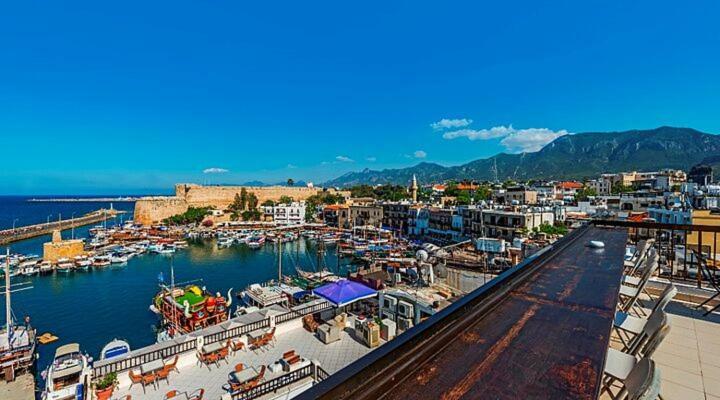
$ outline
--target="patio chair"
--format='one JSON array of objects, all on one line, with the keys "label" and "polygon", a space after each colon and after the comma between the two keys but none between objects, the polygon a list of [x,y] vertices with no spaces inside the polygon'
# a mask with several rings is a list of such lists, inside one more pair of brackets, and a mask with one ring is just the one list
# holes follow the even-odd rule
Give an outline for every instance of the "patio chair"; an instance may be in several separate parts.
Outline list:
[{"label": "patio chair", "polygon": [[139,375],[135,374],[131,369],[129,372],[129,377],[131,381],[130,387],[131,389],[134,384],[141,384],[141,387],[143,384],[143,379],[142,375]]},{"label": "patio chair", "polygon": [[205,356],[206,361],[206,365],[207,365],[209,369],[209,366],[212,363],[219,367],[219,353],[212,353]]},{"label": "patio chair", "polygon": [[173,360],[173,361],[165,363],[164,366],[164,367],[169,369],[170,371],[174,371],[179,373],[179,371],[177,367],[178,359],[179,361],[179,356],[176,355]]},{"label": "patio chair", "polygon": [[142,380],[143,390],[145,393],[145,387],[148,385],[153,385],[153,387],[155,387],[157,380],[157,375],[154,373],[150,373],[142,375]]},{"label": "patio chair", "polygon": [[632,310],[634,310],[640,315],[646,316],[646,314],[640,307],[636,307],[640,294],[643,292],[648,281],[658,267],[657,257],[649,256],[655,260],[648,260],[649,264],[644,271],[640,281],[637,286],[630,286],[622,284],[619,291],[621,305],[620,307],[621,311],[628,313]]},{"label": "patio chair", "polygon": [[639,242],[634,255],[626,269],[626,273],[629,275],[634,275],[646,259],[648,254],[648,252],[654,243],[654,239],[650,239],[648,240],[643,240]]},{"label": "patio chair", "polygon": [[161,370],[157,371],[156,375],[156,379],[159,383],[160,380],[165,380],[168,385],[169,385],[169,380],[168,378],[171,371],[172,370],[167,367],[163,367]]},{"label": "patio chair", "polygon": [[224,360],[229,366],[229,362],[228,359],[230,350],[228,346],[225,346],[218,351],[218,360]]},{"label": "patio chair", "polygon": [[170,391],[169,391],[165,394],[164,399],[165,400],[171,399],[177,397],[179,393],[177,390],[172,390]]},{"label": "patio chair", "polygon": [[245,350],[245,344],[241,341],[239,340],[234,342],[230,340],[228,342],[230,346],[230,348],[233,353],[237,353],[238,351]]},{"label": "patio chair", "polygon": [[644,358],[651,358],[664,339],[666,338],[670,330],[670,325],[665,325],[656,332],[650,340],[646,341],[641,350],[636,354],[629,353],[615,349],[609,347],[606,357],[605,370],[604,370],[608,383],[612,383],[616,379],[621,380],[625,380],[638,361],[636,356],[640,356]]},{"label": "patio chair", "polygon": [[[633,316],[621,311],[617,311],[615,314],[613,326],[618,331],[618,335],[625,346],[627,346],[626,340],[623,336],[622,332],[635,335],[641,333],[648,321],[648,319]],[[651,316],[655,314],[659,311],[664,311],[666,306],[671,301],[678,291],[674,284],[669,284],[663,291],[653,307],[650,314]]]},{"label": "patio chair", "polygon": [[290,351],[283,353],[282,358],[286,360],[290,359],[295,356],[295,350],[290,350]]},{"label": "patio chair", "polygon": [[[709,267],[705,256],[697,252],[693,251],[698,262],[699,266],[699,273],[702,273],[716,292],[716,293],[704,301],[695,308],[699,309],[703,307],[710,302],[717,298],[720,294],[720,278]],[[713,312],[720,307],[720,302],[718,304],[707,311],[702,315],[705,316]]]},{"label": "patio chair", "polygon": [[616,380],[620,381],[623,386],[617,396],[610,398],[618,399],[622,399],[626,398],[631,400],[642,399],[657,399],[660,394],[660,373],[655,364],[649,357],[644,357],[632,366],[631,369],[623,379],[615,378],[603,385],[603,390],[611,394],[611,383]]},{"label": "patio chair", "polygon": [[193,392],[187,396],[188,398],[188,400],[202,400],[205,392],[206,391],[202,388]]},{"label": "patio chair", "polygon": [[276,337],[275,335],[276,329],[276,327],[273,327],[270,331],[265,334],[264,337],[266,340],[267,344],[273,343],[273,346],[276,341]]},{"label": "patio chair", "polygon": [[648,319],[646,324],[643,326],[642,330],[629,340],[624,350],[633,355],[638,354],[642,346],[659,332],[662,328],[668,324],[667,314],[663,310],[658,310]]},{"label": "patio chair", "polygon": [[622,283],[631,285],[636,286],[640,283],[641,279],[645,272],[652,262],[659,262],[659,255],[655,249],[649,249],[646,256],[645,255],[644,260],[641,264],[644,268],[639,268],[627,273],[623,275],[623,279]]},{"label": "patio chair", "polygon": [[242,363],[237,363],[234,368],[234,372],[240,372],[244,370],[244,364]]}]

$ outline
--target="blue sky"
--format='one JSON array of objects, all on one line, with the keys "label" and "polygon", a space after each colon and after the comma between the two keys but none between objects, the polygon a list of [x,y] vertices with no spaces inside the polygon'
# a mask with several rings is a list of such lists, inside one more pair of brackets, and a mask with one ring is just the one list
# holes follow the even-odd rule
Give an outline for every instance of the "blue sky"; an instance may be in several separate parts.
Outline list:
[{"label": "blue sky", "polygon": [[0,16],[0,136],[3,140],[0,175],[0,194],[149,192],[169,188],[175,181],[234,183],[256,180],[271,182],[293,179],[320,182],[351,170],[402,167],[422,161],[458,164],[504,151],[532,150],[563,133],[650,128],[662,125],[687,126],[713,133],[720,132],[720,35],[716,27],[717,1],[699,1],[681,5],[671,1],[437,2],[234,2],[47,2],[29,1],[6,3]]}]

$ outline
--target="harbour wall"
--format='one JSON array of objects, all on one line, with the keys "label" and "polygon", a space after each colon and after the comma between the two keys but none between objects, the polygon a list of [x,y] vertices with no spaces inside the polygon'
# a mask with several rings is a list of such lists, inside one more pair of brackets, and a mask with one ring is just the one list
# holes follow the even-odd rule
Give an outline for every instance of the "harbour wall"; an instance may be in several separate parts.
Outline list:
[{"label": "harbour wall", "polygon": [[[259,205],[268,200],[278,201],[282,196],[290,196],[296,201],[302,201],[325,190],[331,193],[339,193],[333,189],[328,189],[304,187],[271,186],[267,187],[249,186],[205,186],[194,184],[176,184],[175,189],[175,196],[143,197],[136,202],[134,221],[145,225],[149,225],[160,222],[164,219],[185,212],[190,207],[206,207],[210,206],[220,210],[225,210],[233,201],[236,195],[239,195],[243,187],[248,193],[253,192],[257,197]],[[346,192],[338,192],[344,195],[350,195]]]}]

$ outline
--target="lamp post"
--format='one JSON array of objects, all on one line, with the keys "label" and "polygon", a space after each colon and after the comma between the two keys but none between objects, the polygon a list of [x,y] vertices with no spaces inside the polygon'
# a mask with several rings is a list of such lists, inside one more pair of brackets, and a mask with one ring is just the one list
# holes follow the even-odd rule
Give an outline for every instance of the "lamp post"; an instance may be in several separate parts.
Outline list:
[{"label": "lamp post", "polygon": [[19,221],[19,218],[15,218],[13,221],[13,234],[17,233],[16,232],[16,222]]},{"label": "lamp post", "polygon": [[47,218],[46,225],[50,225],[50,219],[52,216],[53,215],[48,215]]},{"label": "lamp post", "polygon": [[73,212],[71,215],[71,239],[74,239],[74,217],[75,213]]}]

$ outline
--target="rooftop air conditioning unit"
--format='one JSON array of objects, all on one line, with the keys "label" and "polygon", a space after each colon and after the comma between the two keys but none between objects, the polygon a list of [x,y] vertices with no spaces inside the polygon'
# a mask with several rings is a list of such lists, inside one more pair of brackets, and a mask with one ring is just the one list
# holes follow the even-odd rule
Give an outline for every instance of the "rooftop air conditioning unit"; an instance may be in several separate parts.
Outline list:
[{"label": "rooftop air conditioning unit", "polygon": [[409,318],[398,318],[397,321],[397,327],[399,331],[405,331],[413,327],[413,320]]},{"label": "rooftop air conditioning unit", "polygon": [[384,295],[383,299],[383,303],[382,306],[383,310],[388,310],[394,312],[395,312],[396,307],[397,303],[397,298],[388,295]]},{"label": "rooftop air conditioning unit", "polygon": [[413,318],[414,316],[414,305],[404,301],[399,301],[397,309],[398,315],[407,318]]}]

